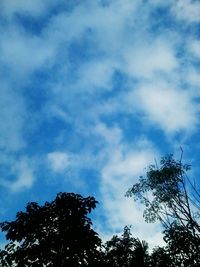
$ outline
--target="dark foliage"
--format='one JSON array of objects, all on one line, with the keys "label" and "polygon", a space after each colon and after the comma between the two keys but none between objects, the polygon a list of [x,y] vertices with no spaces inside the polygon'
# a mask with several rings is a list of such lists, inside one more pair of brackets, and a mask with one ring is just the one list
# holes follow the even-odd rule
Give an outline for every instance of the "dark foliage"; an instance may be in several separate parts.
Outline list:
[{"label": "dark foliage", "polygon": [[91,227],[91,220],[86,216],[96,207],[97,201],[92,197],[83,198],[82,196],[72,193],[59,193],[54,201],[50,203],[46,202],[44,206],[40,206],[36,203],[32,202],[27,205],[25,212],[18,212],[16,216],[16,220],[11,222],[4,222],[0,224],[2,231],[6,233],[6,238],[10,241],[1,253],[1,262],[2,266],[16,266],[20,267],[31,266],[75,266],[94,266],[100,259],[100,255],[99,248],[101,244],[101,241],[96,232]]},{"label": "dark foliage", "polygon": [[199,223],[200,209],[200,193],[194,182],[189,179],[187,172],[190,168],[190,166],[182,163],[182,154],[180,160],[177,161],[170,155],[161,159],[160,166],[154,165],[150,165],[148,169],[145,177],[141,176],[138,183],[134,184],[127,192],[126,196],[133,196],[136,201],[139,200],[145,205],[144,217],[147,222],[153,222],[158,219],[162,224],[164,229],[165,239],[168,251],[172,260],[171,264],[177,266],[200,266],[200,261],[199,257],[200,253],[200,227]]},{"label": "dark foliage", "polygon": [[165,230],[164,233],[164,240],[165,240],[167,244],[166,248],[172,260],[172,261],[176,267],[199,267],[200,265],[200,240],[199,236],[193,236],[193,235],[189,228],[190,227],[186,228],[174,222],[171,226],[171,227]]},{"label": "dark foliage", "polygon": [[123,233],[121,237],[114,235],[111,239],[111,240],[106,242],[105,247],[105,256],[107,264],[107,266],[114,267],[129,267],[132,265],[133,261],[133,251],[134,239],[131,235],[130,228],[126,226]]},{"label": "dark foliage", "polygon": [[154,248],[150,258],[149,265],[151,267],[170,267],[174,266],[170,255],[166,249],[162,247],[158,247]]},{"label": "dark foliage", "polygon": [[106,266],[111,267],[133,267],[131,266],[143,267],[148,266],[148,245],[145,241],[141,241],[137,238],[133,238],[130,231],[130,227],[125,226],[123,233],[121,237],[120,237],[116,235],[112,237],[112,239],[105,244],[105,252]]}]

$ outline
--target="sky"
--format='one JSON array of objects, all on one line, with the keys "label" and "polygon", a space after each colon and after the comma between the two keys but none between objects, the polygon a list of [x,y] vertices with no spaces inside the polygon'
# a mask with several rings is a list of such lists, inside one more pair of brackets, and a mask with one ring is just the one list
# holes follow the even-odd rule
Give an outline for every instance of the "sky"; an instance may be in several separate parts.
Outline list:
[{"label": "sky", "polygon": [[[120,233],[125,225],[132,225],[133,236],[147,240],[152,247],[163,243],[159,224],[146,224],[142,216],[143,206],[124,196],[127,190],[137,181],[139,176],[145,174],[145,167],[167,154],[173,153],[178,158],[180,154],[180,145],[184,151],[184,161],[194,166],[191,175],[198,177],[200,156],[199,122],[200,102],[200,2],[188,0],[150,0],[65,0],[61,1],[47,0],[0,0],[0,199],[1,203],[0,221],[13,220],[17,211],[24,210],[27,202],[35,201],[42,205],[46,200],[52,201],[58,192],[74,192],[86,196],[95,196],[99,203],[92,216],[95,229],[104,240],[116,233]],[[5,242],[2,235],[0,242]]]}]

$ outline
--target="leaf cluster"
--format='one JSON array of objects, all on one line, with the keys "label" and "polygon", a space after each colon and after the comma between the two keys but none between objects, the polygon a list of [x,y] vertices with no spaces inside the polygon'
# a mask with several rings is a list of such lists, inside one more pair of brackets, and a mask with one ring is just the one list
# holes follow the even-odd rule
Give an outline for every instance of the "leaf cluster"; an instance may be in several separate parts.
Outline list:
[{"label": "leaf cluster", "polygon": [[83,198],[82,196],[72,193],[59,193],[54,201],[45,203],[44,206],[40,206],[36,203],[32,202],[27,204],[26,211],[17,213],[15,221],[7,222],[2,222],[0,225],[2,231],[6,233],[6,239],[10,241],[2,253],[2,258],[3,266],[11,266],[11,264],[17,264],[17,266],[66,266],[66,264],[73,266],[78,266],[82,263],[82,266],[89,266],[89,264],[98,254],[98,248],[101,244],[101,241],[96,232],[91,227],[92,223],[90,218],[88,218],[88,214],[96,207],[97,201],[92,197]]}]

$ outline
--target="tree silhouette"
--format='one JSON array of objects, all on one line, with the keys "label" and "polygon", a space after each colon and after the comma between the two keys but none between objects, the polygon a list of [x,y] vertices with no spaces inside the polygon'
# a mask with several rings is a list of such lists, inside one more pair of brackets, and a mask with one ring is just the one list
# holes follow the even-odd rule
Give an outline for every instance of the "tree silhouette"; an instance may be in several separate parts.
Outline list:
[{"label": "tree silhouette", "polygon": [[121,237],[115,235],[110,239],[112,240],[107,241],[105,245],[105,254],[107,265],[105,266],[114,267],[130,267],[132,266],[133,258],[133,248],[134,240],[135,240],[132,236],[130,231],[130,227],[126,226],[125,225],[123,233]]},{"label": "tree silhouette", "polygon": [[165,230],[164,233],[164,240],[166,241],[167,245],[166,249],[170,255],[173,263],[174,263],[174,266],[179,267],[199,267],[200,265],[200,254],[198,249],[196,248],[200,248],[200,239],[196,235],[195,238],[189,228],[186,228],[176,222],[174,222],[171,226],[171,227]]},{"label": "tree silhouette", "polygon": [[132,235],[130,231],[130,227],[126,226],[125,225],[123,234],[122,234],[120,238],[119,236],[115,235],[111,238],[111,240],[106,242],[105,249],[106,266],[111,267],[134,267],[132,266],[143,267],[148,266],[148,246],[147,242],[143,241],[140,241],[137,237],[137,239],[132,237]]},{"label": "tree silhouette", "polygon": [[2,266],[16,266],[20,267],[31,266],[69,266],[73,267],[80,266],[94,266],[100,260],[100,256],[99,248],[101,244],[101,241],[96,232],[91,227],[92,223],[88,215],[96,206],[97,202],[93,197],[84,198],[80,195],[72,193],[59,193],[54,201],[45,203],[44,206],[40,206],[36,203],[32,202],[27,204],[26,211],[17,213],[15,221],[7,222],[2,222],[0,226],[3,232],[6,232],[6,238],[10,241],[1,252],[1,262]]},{"label": "tree silhouette", "polygon": [[134,246],[133,261],[135,266],[142,267],[147,267],[149,264],[148,246],[148,244],[147,242],[143,240],[141,242],[138,238],[134,240]]},{"label": "tree silhouette", "polygon": [[[188,258],[188,262],[192,262],[193,266],[200,266],[199,258],[196,257],[200,252],[200,226],[198,222],[198,219],[200,215],[200,195],[199,191],[193,182],[187,177],[187,172],[190,168],[190,166],[182,163],[182,155],[179,161],[174,160],[172,155],[162,158],[160,162],[160,166],[154,165],[150,165],[148,169],[145,177],[141,176],[138,183],[135,184],[127,191],[126,196],[131,197],[133,196],[135,200],[140,200],[145,206],[144,217],[147,222],[153,222],[156,220],[160,220],[164,228],[166,237],[165,236],[166,243],[167,241],[171,250],[172,248],[171,244],[175,243],[181,247],[181,235],[183,234],[187,236],[188,244],[191,249],[187,249],[185,252]],[[194,253],[195,250],[198,253]],[[177,254],[176,256],[181,256]]]},{"label": "tree silhouette", "polygon": [[152,267],[170,267],[174,266],[175,267],[174,263],[171,258],[171,256],[165,248],[161,247],[157,247],[155,248],[154,248],[152,253],[150,257],[150,262],[149,266]]}]

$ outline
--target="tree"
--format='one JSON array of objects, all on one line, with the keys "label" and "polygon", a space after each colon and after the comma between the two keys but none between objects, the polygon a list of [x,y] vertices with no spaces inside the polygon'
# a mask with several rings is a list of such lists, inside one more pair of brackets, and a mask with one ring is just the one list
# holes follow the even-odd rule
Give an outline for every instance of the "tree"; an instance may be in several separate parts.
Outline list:
[{"label": "tree", "polygon": [[112,240],[107,241],[105,245],[105,250],[106,266],[113,267],[129,267],[132,265],[133,257],[133,247],[134,239],[131,235],[130,228],[131,227],[125,226],[124,231],[121,237],[115,235],[110,239]]},{"label": "tree", "polygon": [[147,266],[148,254],[148,245],[145,241],[141,241],[137,238],[133,238],[130,231],[130,227],[126,226],[125,225],[124,231],[121,237],[114,235],[111,240],[106,242],[105,249],[105,254],[106,262],[105,266],[112,267],[130,267],[134,266],[141,267]]},{"label": "tree", "polygon": [[145,267],[149,266],[149,261],[148,248],[148,244],[147,242],[143,240],[141,241],[137,238],[136,240],[135,238],[134,245],[133,262],[135,266],[140,267]]},{"label": "tree", "polygon": [[158,247],[154,248],[152,253],[150,257],[150,262],[149,266],[152,267],[175,267],[177,265],[173,265],[173,262],[170,255],[166,249],[162,247]]},{"label": "tree", "polygon": [[[190,168],[190,166],[182,163],[182,154],[180,160],[175,160],[171,154],[170,156],[163,157],[160,162],[160,166],[156,165],[151,165],[149,166],[145,177],[141,176],[138,183],[135,184],[127,191],[126,196],[130,197],[134,197],[135,200],[139,200],[146,206],[143,214],[146,221],[151,222],[158,220],[161,222],[168,237],[173,238],[170,231],[175,231],[174,226],[179,227],[179,234],[184,230],[191,242],[198,254],[200,251],[200,226],[198,222],[198,219],[200,215],[200,194],[194,182],[191,181],[187,175],[187,172]],[[188,250],[188,257],[194,261],[192,266],[196,266],[196,261]],[[166,237],[168,244],[170,239]],[[179,244],[181,246],[180,241]]]},{"label": "tree", "polygon": [[171,227],[165,230],[164,231],[164,240],[165,240],[167,244],[166,249],[168,252],[174,265],[172,266],[181,267],[196,267],[200,266],[200,255],[199,251],[200,245],[200,238],[194,237],[192,233],[189,228],[186,228],[176,222],[172,223]]},{"label": "tree", "polygon": [[99,260],[99,248],[101,244],[101,241],[96,232],[91,227],[92,223],[88,215],[96,206],[97,202],[94,197],[88,197],[84,198],[80,195],[72,193],[59,193],[54,201],[45,203],[43,207],[34,202],[28,203],[25,212],[18,212],[15,221],[0,223],[1,230],[6,233],[6,238],[10,241],[1,252],[1,262],[2,266],[16,266],[20,267],[31,266],[75,266],[94,266]]}]

